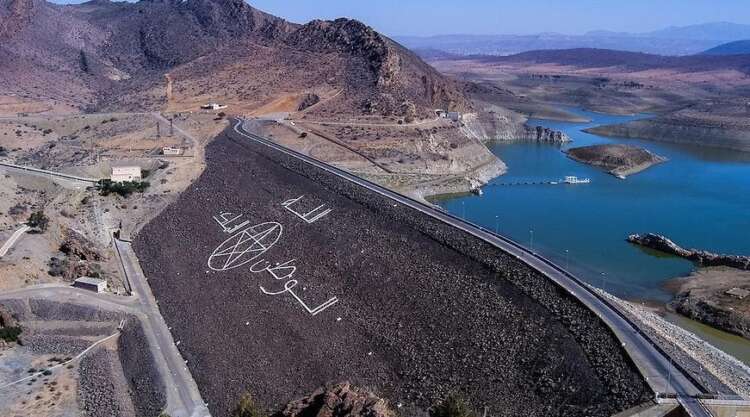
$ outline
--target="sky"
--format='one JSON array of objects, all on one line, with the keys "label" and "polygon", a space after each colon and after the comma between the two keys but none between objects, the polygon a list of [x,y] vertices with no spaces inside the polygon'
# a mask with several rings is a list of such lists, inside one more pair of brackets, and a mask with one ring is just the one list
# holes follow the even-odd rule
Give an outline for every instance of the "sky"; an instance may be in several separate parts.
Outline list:
[{"label": "sky", "polygon": [[[555,32],[567,34],[578,34],[600,29],[629,32],[643,32],[674,26],[723,21],[750,24],[750,7],[747,0],[380,0],[376,1],[356,0],[249,0],[250,4],[257,8],[298,23],[303,23],[316,18],[331,19],[338,17],[356,18],[391,36],[405,35],[470,34],[527,34],[545,32]],[[75,3],[79,0],[54,0],[59,3]]]}]

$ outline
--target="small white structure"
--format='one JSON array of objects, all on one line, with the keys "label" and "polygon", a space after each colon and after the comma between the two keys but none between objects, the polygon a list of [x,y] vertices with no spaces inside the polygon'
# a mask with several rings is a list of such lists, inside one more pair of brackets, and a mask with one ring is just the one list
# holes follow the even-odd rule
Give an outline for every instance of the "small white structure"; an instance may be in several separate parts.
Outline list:
[{"label": "small white structure", "polygon": [[587,184],[591,182],[592,181],[588,178],[579,178],[576,176],[566,176],[564,179],[564,183],[569,184]]},{"label": "small white structure", "polygon": [[217,103],[209,103],[202,106],[201,107],[202,109],[207,110],[219,110],[227,108],[227,107],[228,106]]},{"label": "small white structure", "polygon": [[126,182],[139,181],[142,179],[141,168],[138,166],[120,166],[118,167],[112,167],[111,181],[116,182]]},{"label": "small white structure", "polygon": [[182,149],[177,147],[163,147],[162,150],[163,155],[168,156],[178,156],[182,154]]},{"label": "small white structure", "polygon": [[97,293],[101,293],[107,290],[107,285],[106,281],[99,279],[87,277],[82,277],[75,280],[73,284],[73,287],[89,290]]}]

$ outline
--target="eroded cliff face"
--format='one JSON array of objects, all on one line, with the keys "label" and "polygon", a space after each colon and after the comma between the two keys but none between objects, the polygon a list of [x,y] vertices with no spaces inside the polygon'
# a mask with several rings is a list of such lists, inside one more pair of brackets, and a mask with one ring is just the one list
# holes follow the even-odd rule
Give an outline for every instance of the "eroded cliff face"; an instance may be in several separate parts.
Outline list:
[{"label": "eroded cliff face", "polygon": [[477,113],[469,114],[464,117],[464,131],[468,136],[476,138],[486,143],[496,141],[513,141],[518,140],[545,143],[562,144],[572,141],[565,133],[540,126],[534,126],[527,124],[527,119],[521,115],[510,110],[498,107],[493,108]]}]

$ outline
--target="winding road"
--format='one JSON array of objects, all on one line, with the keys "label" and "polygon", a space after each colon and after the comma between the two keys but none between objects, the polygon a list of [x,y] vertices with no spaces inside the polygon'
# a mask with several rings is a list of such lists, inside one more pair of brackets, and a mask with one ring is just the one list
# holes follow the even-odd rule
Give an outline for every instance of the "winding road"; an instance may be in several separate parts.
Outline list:
[{"label": "winding road", "polygon": [[24,225],[14,232],[3,245],[0,249],[0,258],[4,257],[7,253],[21,236],[32,228],[28,227],[30,226]]},{"label": "winding road", "polygon": [[538,271],[567,291],[590,309],[609,326],[619,340],[655,393],[675,396],[691,417],[709,417],[713,415],[696,398],[704,393],[704,389],[685,372],[681,371],[670,357],[654,344],[634,323],[629,320],[616,308],[598,294],[596,290],[555,264],[521,245],[509,239],[491,232],[483,228],[387,189],[323,162],[283,147],[251,132],[245,128],[247,121],[238,120],[234,127],[234,132],[241,136],[303,161],[323,170],[361,186],[403,205],[439,220],[492,244]]},{"label": "winding road", "polygon": [[0,294],[0,300],[33,298],[51,300],[56,302],[83,305],[101,309],[118,311],[136,316],[142,324],[152,354],[167,391],[167,413],[173,417],[210,417],[209,411],[201,396],[197,386],[173,340],[170,331],[160,313],[158,307],[129,243],[115,240],[115,247],[122,262],[122,266],[133,289],[133,296],[126,297],[109,294],[100,294],[62,284],[45,284],[16,290],[6,291]]}]

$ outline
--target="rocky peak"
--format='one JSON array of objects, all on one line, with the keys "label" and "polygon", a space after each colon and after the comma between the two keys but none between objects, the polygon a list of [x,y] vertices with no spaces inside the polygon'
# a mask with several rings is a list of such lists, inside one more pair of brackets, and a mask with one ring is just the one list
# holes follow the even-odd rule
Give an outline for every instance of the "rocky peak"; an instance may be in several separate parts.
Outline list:
[{"label": "rocky peak", "polygon": [[291,25],[282,19],[272,16],[252,7],[243,0],[189,0],[184,3],[184,8],[189,10],[194,14],[201,25],[208,32],[228,32],[234,35],[246,35],[256,32],[260,33],[287,32],[291,30]]},{"label": "rocky peak", "polygon": [[333,21],[314,20],[302,26],[289,37],[288,42],[296,46],[310,49],[319,52],[344,52],[364,58],[370,65],[372,70],[377,77],[378,86],[386,86],[390,84],[398,71],[398,56],[392,48],[392,42],[365,24],[356,20],[341,18]]}]

